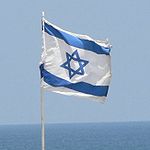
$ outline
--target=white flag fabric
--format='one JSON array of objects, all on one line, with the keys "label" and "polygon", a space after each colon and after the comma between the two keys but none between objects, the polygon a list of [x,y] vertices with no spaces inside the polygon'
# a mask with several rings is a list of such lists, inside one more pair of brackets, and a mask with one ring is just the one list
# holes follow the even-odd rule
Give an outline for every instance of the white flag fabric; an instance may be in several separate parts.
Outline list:
[{"label": "white flag fabric", "polygon": [[86,35],[82,35],[69,32],[62,29],[50,23],[44,19],[43,26],[44,24],[43,30],[45,47],[42,53],[41,58],[40,68],[42,84],[41,86],[45,89],[47,89],[53,92],[59,93],[67,95],[72,95],[76,96],[89,97],[99,98],[100,100],[104,100],[107,95],[111,77],[111,59],[110,52],[111,46],[106,39],[106,41],[94,40]]}]

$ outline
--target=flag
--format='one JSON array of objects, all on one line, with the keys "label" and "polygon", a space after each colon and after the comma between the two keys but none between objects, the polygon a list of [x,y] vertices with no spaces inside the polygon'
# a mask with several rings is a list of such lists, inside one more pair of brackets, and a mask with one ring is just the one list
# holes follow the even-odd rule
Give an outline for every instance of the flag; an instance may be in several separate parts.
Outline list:
[{"label": "flag", "polygon": [[77,34],[66,31],[50,23],[45,19],[43,19],[42,27],[44,48],[41,57],[40,67],[41,79],[41,84],[42,88],[58,93],[68,95],[97,98],[103,101],[106,97],[108,92],[111,76],[111,58],[110,54],[111,46],[108,40],[95,40],[90,37],[86,35]]}]

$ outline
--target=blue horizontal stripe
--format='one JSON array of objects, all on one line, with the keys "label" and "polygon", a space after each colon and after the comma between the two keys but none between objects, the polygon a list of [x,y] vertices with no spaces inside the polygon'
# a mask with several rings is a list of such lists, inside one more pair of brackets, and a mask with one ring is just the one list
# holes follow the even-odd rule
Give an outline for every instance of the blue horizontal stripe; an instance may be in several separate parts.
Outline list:
[{"label": "blue horizontal stripe", "polygon": [[48,34],[56,37],[63,40],[69,45],[79,48],[90,51],[94,52],[98,54],[102,54],[109,55],[110,52],[110,48],[107,48],[99,45],[93,41],[91,41],[86,39],[82,39],[74,36],[65,32],[59,30],[53,27],[52,25],[45,23],[44,26],[45,33],[46,31]]},{"label": "blue horizontal stripe", "polygon": [[109,86],[95,86],[88,83],[83,82],[73,83],[72,83],[68,81],[58,77],[50,73],[44,69],[44,64],[42,64],[41,66],[40,64],[41,77],[43,77],[44,81],[48,84],[54,87],[64,87],[80,92],[87,94],[89,94],[95,96],[107,96]]}]

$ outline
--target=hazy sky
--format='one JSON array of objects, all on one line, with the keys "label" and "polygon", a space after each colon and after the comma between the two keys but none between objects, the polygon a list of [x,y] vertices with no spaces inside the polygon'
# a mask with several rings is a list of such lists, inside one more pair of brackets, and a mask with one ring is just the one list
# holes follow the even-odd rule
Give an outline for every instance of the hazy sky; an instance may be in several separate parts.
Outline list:
[{"label": "hazy sky", "polygon": [[38,65],[40,60],[41,50],[41,26],[40,22],[42,9],[44,11],[48,20],[66,30],[77,33],[86,34],[96,39],[104,39],[108,37],[113,46],[112,53],[112,71],[113,75],[108,97],[107,102],[103,104],[76,97],[70,97],[48,92],[45,93],[46,117],[46,123],[63,122],[93,122],[116,121],[143,121],[150,120],[150,50],[149,46],[150,42],[150,0],[115,0],[111,1],[103,0],[50,0],[40,1],[34,0],[30,1],[24,0],[16,0],[10,1],[6,0],[1,2],[0,9],[0,16],[1,20],[0,29],[0,39],[1,43],[0,58],[0,67],[1,71],[0,78],[0,124],[23,123],[40,123],[40,95],[39,72]]}]

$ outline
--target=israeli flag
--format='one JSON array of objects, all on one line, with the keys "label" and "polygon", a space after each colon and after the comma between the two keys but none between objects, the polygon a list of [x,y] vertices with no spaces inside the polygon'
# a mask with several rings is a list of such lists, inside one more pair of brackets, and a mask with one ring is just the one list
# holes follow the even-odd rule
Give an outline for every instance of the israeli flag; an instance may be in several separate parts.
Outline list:
[{"label": "israeli flag", "polygon": [[76,96],[89,97],[99,98],[100,100],[104,100],[107,95],[111,77],[111,63],[110,58],[111,60],[110,53],[111,46],[107,40],[103,41],[94,40],[86,35],[82,35],[69,32],[62,29],[50,23],[44,18],[43,23],[44,49],[41,56],[40,71],[41,73],[42,87],[51,91],[54,92],[67,95],[72,95]]}]

